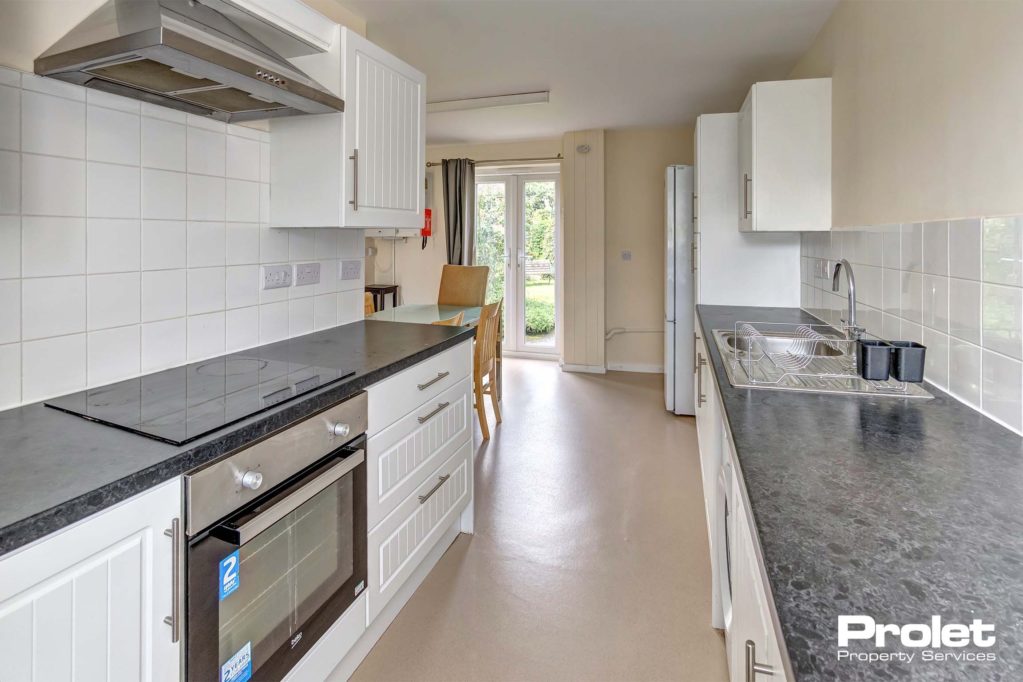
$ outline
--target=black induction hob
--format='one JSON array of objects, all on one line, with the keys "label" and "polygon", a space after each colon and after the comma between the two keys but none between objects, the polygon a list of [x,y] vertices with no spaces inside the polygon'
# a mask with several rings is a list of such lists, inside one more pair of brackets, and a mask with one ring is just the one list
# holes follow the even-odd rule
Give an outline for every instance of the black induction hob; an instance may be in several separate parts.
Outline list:
[{"label": "black induction hob", "polygon": [[44,402],[47,406],[174,445],[181,445],[313,390],[354,375],[354,371],[270,359],[245,351],[235,354],[214,358],[63,396]]}]

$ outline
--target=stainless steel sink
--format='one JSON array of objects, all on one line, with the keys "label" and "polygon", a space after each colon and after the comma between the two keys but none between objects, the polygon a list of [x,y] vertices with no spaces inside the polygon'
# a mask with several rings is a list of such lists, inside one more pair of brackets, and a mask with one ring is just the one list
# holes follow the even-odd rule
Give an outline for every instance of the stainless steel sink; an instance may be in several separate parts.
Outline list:
[{"label": "stainless steel sink", "polygon": [[[737,336],[734,331],[722,330],[715,330],[715,335],[720,334],[720,339],[724,341],[732,352],[737,351],[742,353],[759,352],[757,348],[751,348],[751,345],[757,345],[761,351],[770,353],[775,352],[780,353],[793,352],[793,348],[801,353],[821,357],[838,357],[844,355],[843,349],[824,341],[806,341],[792,334],[770,332],[764,333],[761,340],[756,344],[751,344],[749,337]],[[840,337],[833,337],[837,341],[845,341]]]},{"label": "stainless steel sink", "polygon": [[741,322],[735,329],[718,329],[713,331],[714,340],[723,360],[727,377],[733,387],[818,393],[834,393],[912,398],[929,398],[934,397],[918,384],[901,382],[891,379],[882,382],[864,380],[858,374],[856,364],[856,342],[823,325],[790,325],[767,323],[755,323],[743,330]]}]

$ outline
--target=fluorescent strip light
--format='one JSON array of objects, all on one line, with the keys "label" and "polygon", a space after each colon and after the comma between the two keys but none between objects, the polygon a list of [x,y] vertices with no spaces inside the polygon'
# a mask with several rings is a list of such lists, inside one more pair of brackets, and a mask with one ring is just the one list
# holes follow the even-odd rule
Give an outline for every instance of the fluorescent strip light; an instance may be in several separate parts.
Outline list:
[{"label": "fluorescent strip light", "polygon": [[545,103],[549,103],[549,90],[548,91],[534,92],[484,97],[442,101],[427,103],[426,108],[427,113],[434,113],[488,108]]}]

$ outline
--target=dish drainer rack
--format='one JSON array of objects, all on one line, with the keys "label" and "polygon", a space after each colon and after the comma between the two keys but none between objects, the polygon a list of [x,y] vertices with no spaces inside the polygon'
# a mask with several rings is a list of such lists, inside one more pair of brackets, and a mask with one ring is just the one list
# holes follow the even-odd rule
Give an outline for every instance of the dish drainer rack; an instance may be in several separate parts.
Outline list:
[{"label": "dish drainer rack", "polygon": [[[857,364],[857,339],[837,335],[834,328],[823,324],[738,321],[732,330],[718,330],[718,344],[726,363],[732,385],[795,390],[889,395],[907,397],[933,397],[918,385],[891,379],[884,381],[865,380],[860,376]],[[864,333],[860,338],[871,339],[877,337]],[[739,382],[736,369],[744,375]]]}]

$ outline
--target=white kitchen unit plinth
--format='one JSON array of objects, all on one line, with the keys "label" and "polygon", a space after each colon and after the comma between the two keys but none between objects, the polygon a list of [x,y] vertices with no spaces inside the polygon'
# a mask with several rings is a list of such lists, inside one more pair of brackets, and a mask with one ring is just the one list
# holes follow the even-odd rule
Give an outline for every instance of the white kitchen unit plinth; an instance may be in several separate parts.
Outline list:
[{"label": "white kitchen unit plinth", "polygon": [[832,223],[831,189],[831,78],[755,83],[749,92],[738,115],[738,203],[739,229],[745,231],[830,231]]},{"label": "white kitchen unit plinth", "polygon": [[174,599],[180,599],[173,581],[178,574],[173,565],[180,555],[174,548],[175,537],[165,535],[181,516],[181,491],[179,478],[114,506],[0,559],[0,679],[46,682],[65,680],[110,680],[168,682],[180,680],[180,640],[175,641],[173,628],[163,620],[175,612]]}]

